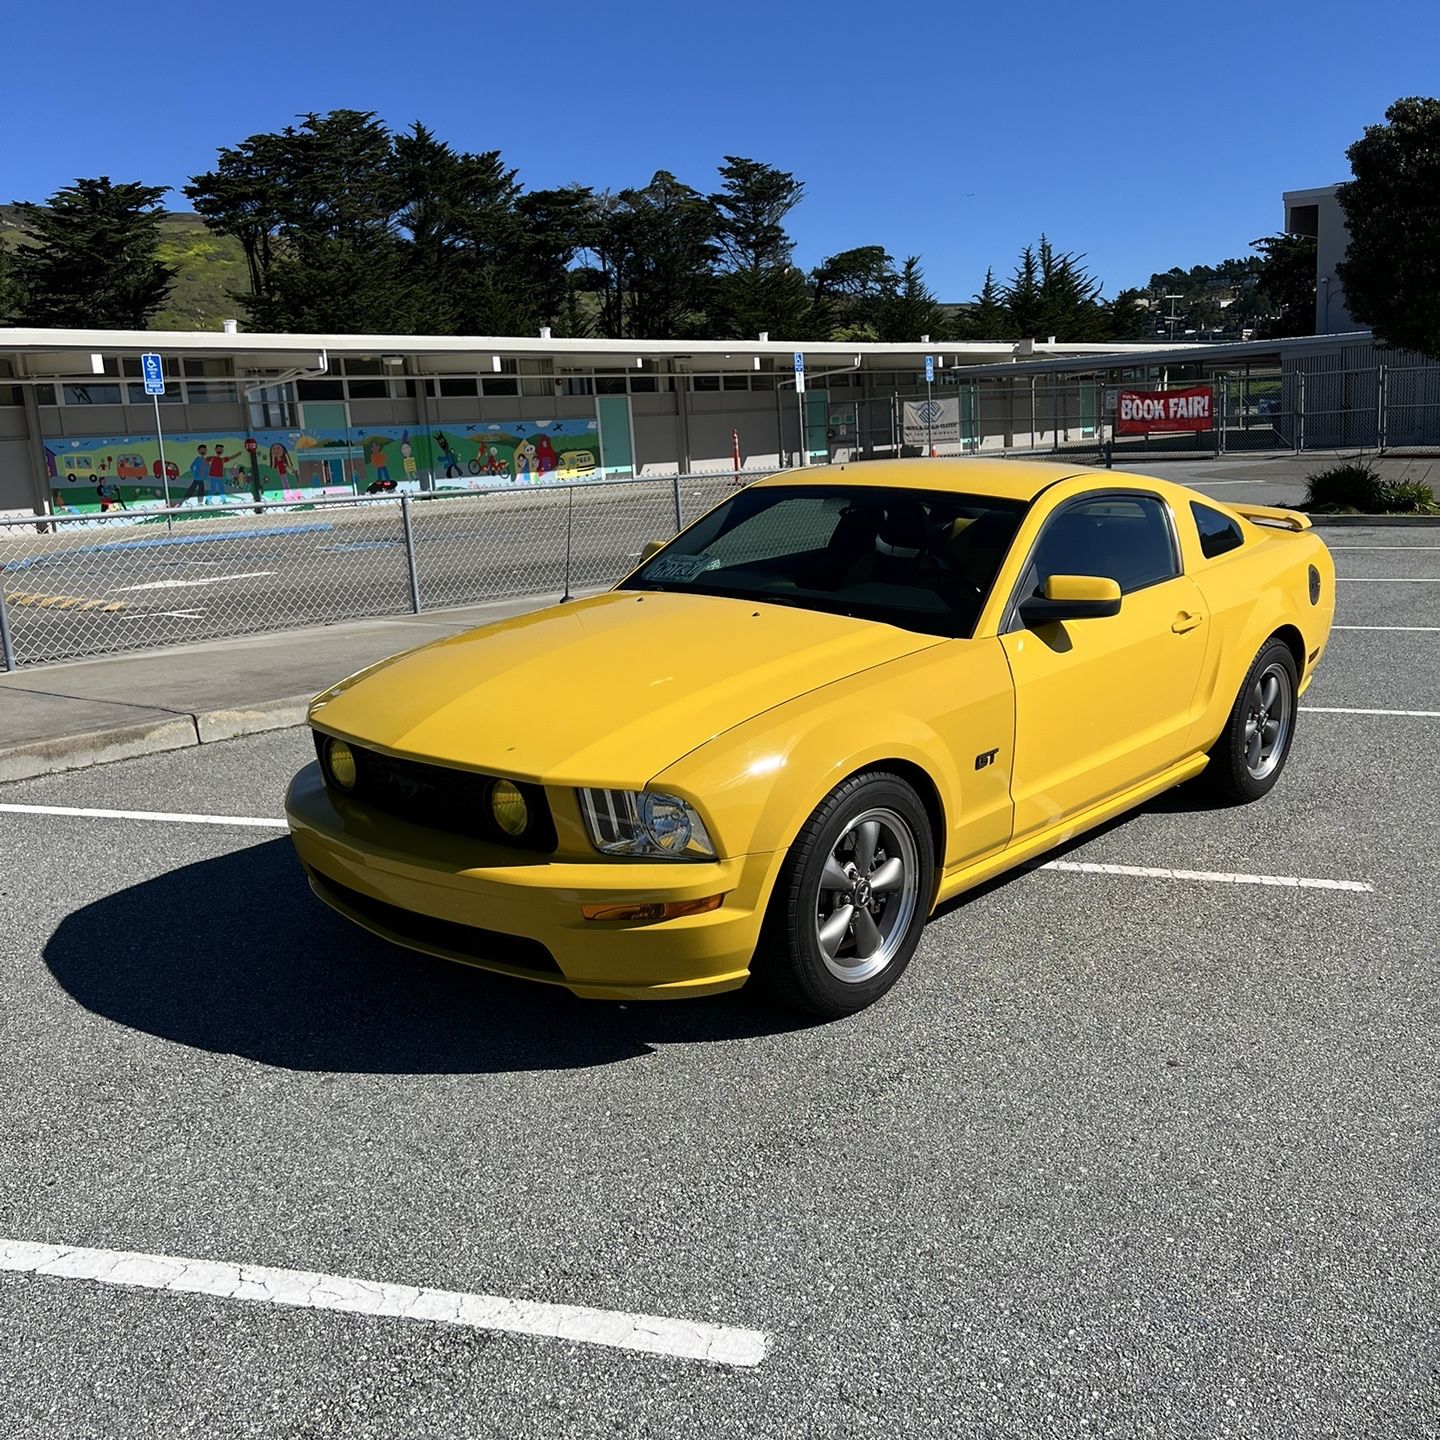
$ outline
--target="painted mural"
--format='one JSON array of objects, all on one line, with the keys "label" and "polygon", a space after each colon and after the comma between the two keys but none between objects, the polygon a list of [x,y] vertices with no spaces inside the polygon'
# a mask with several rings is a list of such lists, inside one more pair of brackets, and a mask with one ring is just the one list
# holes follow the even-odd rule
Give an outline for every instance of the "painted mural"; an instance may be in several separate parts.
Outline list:
[{"label": "painted mural", "polygon": [[162,507],[168,490],[170,504],[193,508],[229,503],[299,501],[321,497],[561,483],[603,478],[597,423],[594,419],[453,423],[427,430],[399,426],[344,430],[300,429],[166,434],[164,471],[155,435],[65,439],[49,438],[43,441],[53,506],[57,513],[104,513]]}]

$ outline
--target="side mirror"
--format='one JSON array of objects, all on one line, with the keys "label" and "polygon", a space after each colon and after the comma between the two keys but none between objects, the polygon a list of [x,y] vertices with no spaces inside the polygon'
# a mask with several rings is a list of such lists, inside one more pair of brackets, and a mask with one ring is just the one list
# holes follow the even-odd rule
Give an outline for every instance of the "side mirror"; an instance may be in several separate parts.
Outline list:
[{"label": "side mirror", "polygon": [[1021,620],[1028,627],[1068,620],[1109,617],[1118,614],[1121,608],[1121,592],[1117,581],[1106,577],[1065,575],[1055,575],[1046,580],[1043,597],[1031,597],[1020,604],[1018,612]]},{"label": "side mirror", "polygon": [[640,560],[642,565],[663,549],[668,542],[661,540],[651,540],[646,542],[642,549]]}]

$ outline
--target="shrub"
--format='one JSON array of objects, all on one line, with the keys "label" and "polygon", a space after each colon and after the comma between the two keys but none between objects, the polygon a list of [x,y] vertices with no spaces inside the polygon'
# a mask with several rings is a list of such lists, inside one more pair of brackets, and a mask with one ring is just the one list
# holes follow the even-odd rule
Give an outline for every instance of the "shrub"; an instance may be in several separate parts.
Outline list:
[{"label": "shrub", "polygon": [[1440,506],[1430,485],[1420,480],[1388,481],[1368,461],[1346,461],[1307,476],[1307,495],[1302,508],[1321,513],[1354,512],[1369,514],[1404,513],[1429,514],[1440,513]]},{"label": "shrub", "polygon": [[1440,513],[1440,505],[1431,486],[1420,480],[1390,482],[1385,485],[1386,510],[1391,513],[1418,513],[1429,514]]},{"label": "shrub", "polygon": [[1319,512],[1358,511],[1362,513],[1382,513],[1385,485],[1377,470],[1366,461],[1347,461],[1308,475],[1305,508]]}]

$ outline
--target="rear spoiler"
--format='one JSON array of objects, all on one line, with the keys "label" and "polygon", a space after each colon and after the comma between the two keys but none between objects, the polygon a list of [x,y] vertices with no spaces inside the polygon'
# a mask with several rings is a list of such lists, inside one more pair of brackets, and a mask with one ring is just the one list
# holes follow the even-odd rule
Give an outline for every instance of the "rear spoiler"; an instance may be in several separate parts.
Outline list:
[{"label": "rear spoiler", "polygon": [[1311,519],[1303,513],[1290,509],[1227,501],[1228,507],[1246,519],[1259,524],[1298,531],[1312,528]]}]

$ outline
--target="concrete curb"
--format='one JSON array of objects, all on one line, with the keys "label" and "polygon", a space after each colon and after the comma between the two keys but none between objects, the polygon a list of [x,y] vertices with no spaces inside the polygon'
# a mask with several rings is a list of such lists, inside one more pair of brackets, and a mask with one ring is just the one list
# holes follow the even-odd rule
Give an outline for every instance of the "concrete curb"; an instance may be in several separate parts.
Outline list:
[{"label": "concrete curb", "polygon": [[283,698],[240,709],[221,709],[193,714],[176,714],[173,718],[0,748],[0,784],[81,769],[145,755],[173,751],[264,732],[300,726],[306,720],[310,695]]},{"label": "concrete curb", "polygon": [[1357,526],[1361,527],[1376,526],[1406,526],[1429,527],[1440,526],[1440,515],[1418,514],[1414,515],[1394,514],[1368,515],[1354,514],[1309,514],[1312,527],[1333,526]]}]

